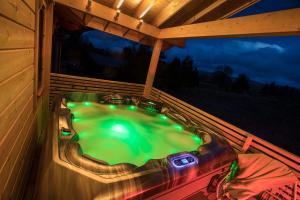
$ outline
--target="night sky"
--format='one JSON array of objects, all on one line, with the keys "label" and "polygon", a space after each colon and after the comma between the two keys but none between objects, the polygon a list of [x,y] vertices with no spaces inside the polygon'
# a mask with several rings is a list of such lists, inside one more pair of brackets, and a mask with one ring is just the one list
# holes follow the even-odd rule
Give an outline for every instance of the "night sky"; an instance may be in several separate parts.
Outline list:
[{"label": "night sky", "polygon": [[[201,39],[194,39],[186,40],[186,47],[182,49],[175,47],[165,52],[167,56],[167,60],[171,60],[176,56],[182,58],[189,55],[193,58],[195,66],[204,71],[214,71],[217,66],[223,65],[228,65],[232,67],[235,75],[243,73],[250,77],[253,80],[264,83],[268,83],[274,81],[278,84],[284,85],[288,85],[300,88],[300,36],[287,36],[283,37],[262,37],[240,38]],[[121,52],[123,48],[132,44],[132,42],[121,38],[96,31],[85,32],[84,38],[91,41],[96,47],[109,49],[113,51]],[[263,0],[233,17],[243,16],[267,12],[300,7],[300,0]]]}]

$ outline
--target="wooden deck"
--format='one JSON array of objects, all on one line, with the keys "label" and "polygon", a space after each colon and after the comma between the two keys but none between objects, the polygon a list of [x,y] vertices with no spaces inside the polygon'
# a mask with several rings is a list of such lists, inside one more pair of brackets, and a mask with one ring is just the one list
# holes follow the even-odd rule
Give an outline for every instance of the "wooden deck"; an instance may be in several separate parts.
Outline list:
[{"label": "wooden deck", "polygon": [[[298,183],[289,185],[266,192],[262,198],[267,199],[291,199],[300,200],[300,167],[299,165],[300,161],[299,157],[280,148],[258,137],[222,120],[211,115],[168,94],[155,88],[153,88],[151,92],[150,98],[154,100],[164,102],[173,105],[179,110],[195,120],[208,126],[215,130],[227,139],[227,140],[238,153],[262,153],[282,162],[291,168],[298,176]],[[115,93],[142,96],[144,85],[97,79],[72,76],[52,73],[51,76],[50,106],[57,94],[61,94],[67,92],[72,92],[76,91],[85,92],[95,92],[108,94]]]}]

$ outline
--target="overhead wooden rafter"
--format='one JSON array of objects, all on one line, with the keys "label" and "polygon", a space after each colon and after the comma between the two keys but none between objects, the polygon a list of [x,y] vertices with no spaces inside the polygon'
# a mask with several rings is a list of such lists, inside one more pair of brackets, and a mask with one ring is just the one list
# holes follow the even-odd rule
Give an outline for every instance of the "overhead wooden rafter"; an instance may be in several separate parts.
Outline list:
[{"label": "overhead wooden rafter", "polygon": [[139,19],[142,19],[144,17],[154,4],[156,0],[142,0],[138,7],[137,8],[134,14],[135,17]]},{"label": "overhead wooden rafter", "polygon": [[183,23],[184,25],[189,24],[191,24],[195,22],[202,17],[214,9],[221,5],[225,2],[229,0],[217,0],[204,9],[199,11],[198,13],[189,19],[187,20]]},{"label": "overhead wooden rafter", "polygon": [[[141,44],[149,46],[153,46],[154,45],[155,39],[140,33],[127,29],[126,31],[124,27],[117,26],[112,23],[108,22],[105,21],[98,18],[94,18],[87,24],[87,28],[88,27],[105,32],[114,35],[133,41]],[[165,50],[171,48],[174,44],[175,43],[179,45],[177,46],[182,46],[184,45],[184,41],[178,40],[166,40],[163,44],[162,50]]]},{"label": "overhead wooden rafter", "polygon": [[191,1],[189,0],[174,0],[166,7],[153,19],[151,24],[158,27],[160,26],[174,15]]},{"label": "overhead wooden rafter", "polygon": [[160,30],[156,27],[152,25],[145,23],[143,23],[138,29],[137,26],[140,22],[139,19],[120,13],[120,15],[117,21],[114,19],[116,14],[116,10],[102,5],[102,4],[95,2],[93,2],[90,8],[91,9],[86,9],[87,1],[71,0],[56,0],[54,1],[58,3],[81,11],[89,14],[96,17],[112,22],[121,26],[126,27],[128,28],[152,37],[157,38],[159,34]]},{"label": "overhead wooden rafter", "polygon": [[123,4],[125,0],[115,0],[114,6],[112,6],[116,9],[120,9]]},{"label": "overhead wooden rafter", "polygon": [[203,38],[226,37],[256,36],[273,35],[291,35],[300,34],[300,25],[299,21],[300,17],[300,8],[295,8],[297,9],[292,9],[274,12],[234,18],[208,22],[175,27],[162,29],[160,33],[159,38],[163,39],[178,38]]},{"label": "overhead wooden rafter", "polygon": [[221,17],[218,19],[224,19],[229,17],[245,9],[258,2],[262,0],[250,0],[248,1],[236,8],[229,12],[225,14]]}]

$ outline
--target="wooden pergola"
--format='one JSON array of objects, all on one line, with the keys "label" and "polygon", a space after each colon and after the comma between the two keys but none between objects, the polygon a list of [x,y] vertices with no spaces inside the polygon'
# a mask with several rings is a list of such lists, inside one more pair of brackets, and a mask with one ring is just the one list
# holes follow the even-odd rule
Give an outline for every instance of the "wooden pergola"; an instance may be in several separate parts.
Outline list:
[{"label": "wooden pergola", "polygon": [[146,45],[154,46],[153,52],[146,81],[144,92],[145,97],[149,96],[153,83],[161,49],[166,49],[173,46],[184,47],[185,39],[192,38],[240,37],[253,36],[295,35],[300,33],[300,8],[241,17],[226,19],[260,1],[258,0],[199,0],[195,1],[189,0],[98,0],[94,1],[88,0],[54,0],[60,4],[69,7],[70,10],[84,26],[90,27]]},{"label": "wooden pergola", "polygon": [[[159,58],[160,51],[175,46],[184,47],[185,39],[194,38],[236,37],[257,36],[300,35],[300,8],[234,18],[230,17],[254,4],[260,0],[8,0],[3,0],[0,7],[0,133],[0,199],[23,199],[25,188],[34,189],[28,185],[30,177],[30,172],[37,172],[31,167],[36,167],[41,145],[48,135],[51,103],[57,95],[67,92],[72,92],[76,91],[108,94],[114,92],[146,97],[172,105],[184,114],[207,126],[217,130],[230,144],[237,152],[248,153],[263,153],[286,164],[296,173],[300,181],[299,157],[237,127],[199,109],[160,90],[152,87]],[[96,79],[51,73],[51,68],[53,25],[60,13],[66,21],[62,22],[74,27],[89,27],[146,45],[153,46],[153,52],[149,68],[146,84],[138,84]],[[278,189],[279,193],[290,198],[298,199],[300,187],[298,180],[293,186],[285,186]]]}]

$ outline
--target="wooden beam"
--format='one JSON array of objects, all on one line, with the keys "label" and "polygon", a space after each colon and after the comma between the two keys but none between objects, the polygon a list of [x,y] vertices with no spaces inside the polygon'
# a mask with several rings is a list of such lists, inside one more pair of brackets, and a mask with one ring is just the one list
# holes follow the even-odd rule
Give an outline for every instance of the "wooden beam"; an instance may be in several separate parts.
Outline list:
[{"label": "wooden beam", "polygon": [[96,17],[109,21],[127,28],[144,34],[152,37],[157,38],[159,34],[160,30],[156,27],[152,25],[145,23],[142,24],[140,28],[137,28],[137,25],[140,23],[138,19],[134,18],[123,13],[120,13],[117,22],[114,18],[116,13],[116,10],[105,6],[99,3],[93,1],[93,2],[90,9],[86,9],[87,1],[88,0],[55,0],[55,2],[81,11],[89,14]]},{"label": "wooden beam", "polygon": [[144,17],[151,8],[155,2],[157,0],[142,0],[138,7],[137,8],[134,14],[135,17],[139,19]]},{"label": "wooden beam", "polygon": [[84,25],[88,24],[92,19],[94,17],[85,13],[83,19],[83,21]]},{"label": "wooden beam", "polygon": [[202,10],[192,17],[184,22],[183,24],[185,25],[194,23],[195,22],[202,17],[208,13],[221,5],[228,0],[216,0],[216,1],[209,5],[209,6]]},{"label": "wooden beam", "polygon": [[157,67],[159,60],[161,50],[163,42],[163,41],[159,39],[157,40],[156,41],[153,50],[152,55],[148,72],[145,85],[143,96],[148,98],[151,92],[151,91],[155,76]]},{"label": "wooden beam", "polygon": [[142,37],[146,37],[143,35],[141,33],[139,38],[137,35],[138,34],[134,34],[131,32],[127,32],[125,35],[124,32],[116,30],[116,29],[111,28],[107,28],[106,24],[110,23],[108,22],[105,24],[101,23],[98,19],[94,18],[96,19],[92,19],[87,25],[89,27],[95,29],[111,34],[127,39],[135,42],[140,43],[144,45],[152,46],[154,44],[149,42],[145,40],[144,41],[140,41]]},{"label": "wooden beam", "polygon": [[190,2],[190,0],[174,0],[170,3],[169,3],[167,7],[166,7],[153,19],[151,24],[152,24],[158,27],[160,26],[169,19],[173,16],[180,10]]},{"label": "wooden beam", "polygon": [[242,17],[234,18],[202,23],[181,26],[169,28],[162,29],[159,38],[163,39],[180,38],[202,38],[225,37],[230,37],[253,36],[261,36],[288,35],[295,35],[300,34],[300,25],[299,21],[300,17],[300,8],[295,8],[297,9],[292,9],[274,12]]}]

